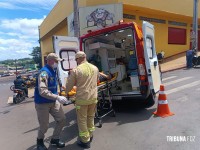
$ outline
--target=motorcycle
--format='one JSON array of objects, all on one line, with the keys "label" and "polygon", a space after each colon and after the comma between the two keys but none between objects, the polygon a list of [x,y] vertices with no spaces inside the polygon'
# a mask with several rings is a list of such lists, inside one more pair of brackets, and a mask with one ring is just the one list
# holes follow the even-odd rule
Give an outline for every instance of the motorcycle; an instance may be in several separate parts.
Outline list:
[{"label": "motorcycle", "polygon": [[200,56],[194,56],[192,61],[193,65],[193,67],[197,67],[197,65],[200,65]]},{"label": "motorcycle", "polygon": [[32,78],[34,79],[29,79],[25,81],[27,86],[27,88],[34,88],[36,84],[36,79]]},{"label": "motorcycle", "polygon": [[25,77],[23,78],[26,83],[27,88],[34,88],[36,84],[36,78],[35,78],[32,76],[27,76],[29,77]]},{"label": "motorcycle", "polygon": [[21,102],[24,101],[26,96],[24,91],[20,89],[15,89],[15,87],[13,84],[10,88],[11,91],[13,91],[13,103],[16,104]]},{"label": "motorcycle", "polygon": [[19,89],[14,89],[13,92],[13,103],[16,104],[21,102],[25,100],[25,92],[23,90]]}]

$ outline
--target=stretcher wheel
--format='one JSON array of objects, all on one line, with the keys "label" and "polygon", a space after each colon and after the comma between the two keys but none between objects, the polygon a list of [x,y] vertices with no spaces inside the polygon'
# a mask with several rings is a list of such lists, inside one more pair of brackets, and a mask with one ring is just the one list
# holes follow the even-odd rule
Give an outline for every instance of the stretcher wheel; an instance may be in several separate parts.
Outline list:
[{"label": "stretcher wheel", "polygon": [[101,128],[102,126],[102,120],[100,118],[99,122],[99,126],[97,127]]}]

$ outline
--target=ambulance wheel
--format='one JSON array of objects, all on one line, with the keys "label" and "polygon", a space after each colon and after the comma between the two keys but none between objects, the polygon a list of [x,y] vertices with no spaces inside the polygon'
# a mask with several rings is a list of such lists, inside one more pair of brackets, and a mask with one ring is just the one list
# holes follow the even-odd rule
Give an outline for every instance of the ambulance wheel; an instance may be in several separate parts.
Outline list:
[{"label": "ambulance wheel", "polygon": [[13,98],[13,103],[16,104],[17,104],[17,102],[16,98]]},{"label": "ambulance wheel", "polygon": [[99,126],[97,127],[101,128],[102,126],[102,120],[100,118],[99,122]]},{"label": "ambulance wheel", "polygon": [[155,95],[154,94],[150,94],[146,100],[144,102],[144,107],[147,108],[152,107],[155,103]]}]

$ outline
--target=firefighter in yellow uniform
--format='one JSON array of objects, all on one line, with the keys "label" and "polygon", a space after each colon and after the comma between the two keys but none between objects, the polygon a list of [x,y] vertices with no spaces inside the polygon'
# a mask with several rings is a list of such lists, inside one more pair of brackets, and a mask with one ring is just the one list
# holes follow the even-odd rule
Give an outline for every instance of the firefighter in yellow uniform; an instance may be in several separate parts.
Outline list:
[{"label": "firefighter in yellow uniform", "polygon": [[71,71],[69,76],[66,82],[66,93],[67,93],[75,86],[77,87],[76,94],[75,102],[77,115],[77,120],[79,132],[79,139],[77,142],[78,145],[84,148],[90,148],[90,142],[92,141],[93,137],[93,131],[95,130],[94,121],[96,107],[97,101],[97,86],[98,74],[99,72],[97,67],[91,64],[86,61],[86,54],[81,51],[76,53],[75,58],[77,62],[78,66]]}]

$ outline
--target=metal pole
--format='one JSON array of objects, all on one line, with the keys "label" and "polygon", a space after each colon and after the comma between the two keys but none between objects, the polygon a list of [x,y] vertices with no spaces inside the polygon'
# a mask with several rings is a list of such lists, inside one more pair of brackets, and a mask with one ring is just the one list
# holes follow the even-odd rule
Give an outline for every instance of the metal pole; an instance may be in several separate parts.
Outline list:
[{"label": "metal pole", "polygon": [[195,34],[195,38],[192,43],[192,48],[197,50],[196,51],[198,50],[198,1],[200,0],[194,0],[193,16],[193,30]]},{"label": "metal pole", "polygon": [[[38,41],[40,45],[40,52],[41,60],[40,58],[39,69],[37,66],[37,70],[41,69],[43,65],[43,63],[42,58],[43,60],[42,55],[43,57],[42,52],[41,42],[40,35],[40,26],[38,26],[39,36],[39,40]],[[44,65],[45,65],[45,64],[44,63]]]},{"label": "metal pole", "polygon": [[17,61],[16,63],[17,60],[15,58],[15,62],[16,72],[16,79],[17,77],[17,73],[18,75],[17,70]]},{"label": "metal pole", "polygon": [[78,4],[78,0],[74,0],[73,2],[75,3],[73,3],[74,7],[74,35],[75,37],[79,37],[80,36],[80,32],[79,19],[79,11]]}]

